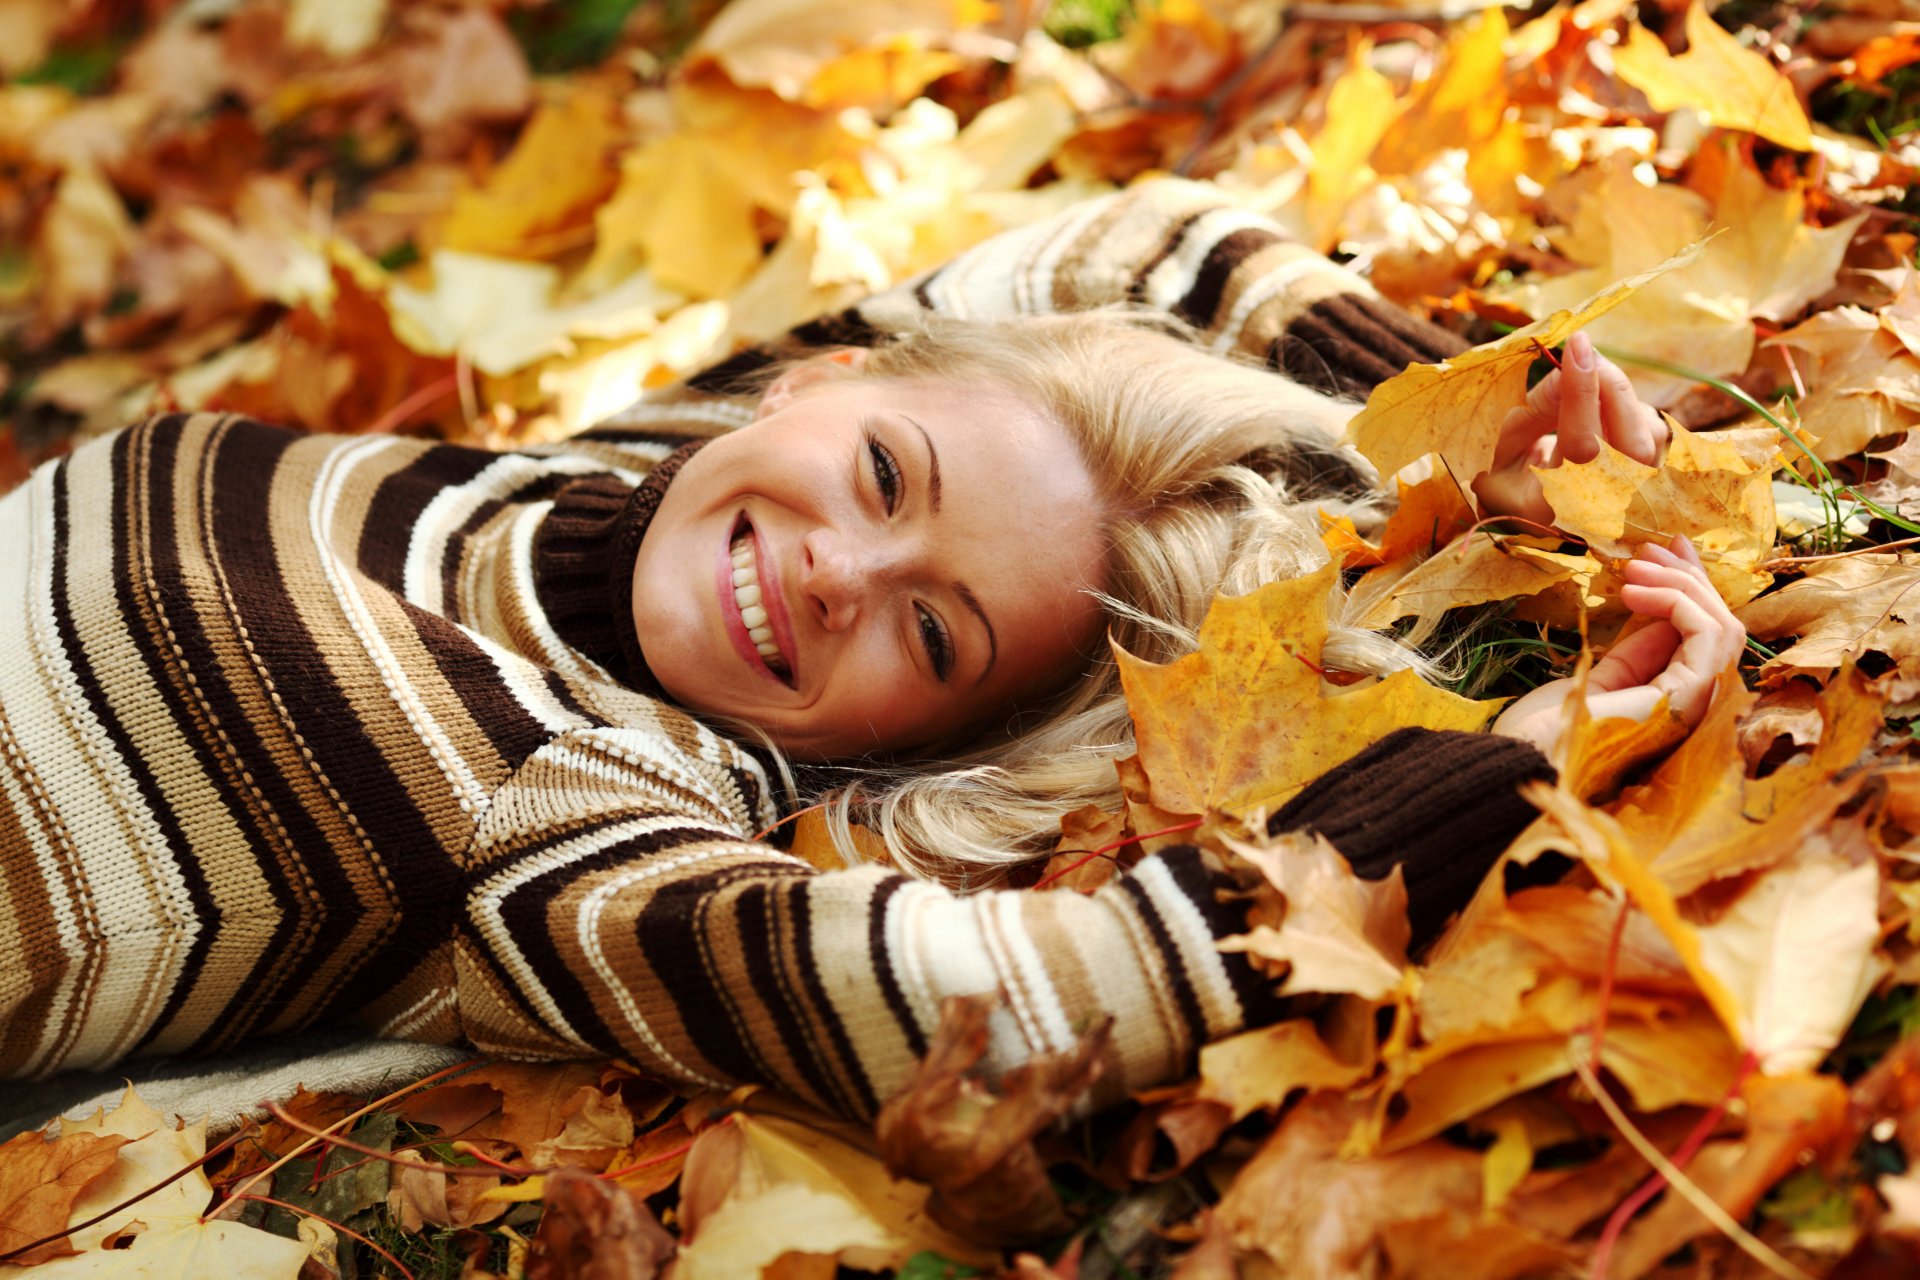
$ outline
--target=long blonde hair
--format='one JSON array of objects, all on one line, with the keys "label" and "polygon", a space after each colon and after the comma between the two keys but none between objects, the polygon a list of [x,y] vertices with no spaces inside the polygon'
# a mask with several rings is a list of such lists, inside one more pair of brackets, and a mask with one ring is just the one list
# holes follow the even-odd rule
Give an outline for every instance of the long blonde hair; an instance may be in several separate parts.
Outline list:
[{"label": "long blonde hair", "polygon": [[[1374,509],[1376,479],[1365,461],[1337,442],[1356,406],[1321,395],[1266,369],[1209,352],[1158,313],[1104,310],[990,323],[929,318],[922,329],[871,351],[856,375],[862,379],[994,386],[1046,410],[1075,439],[1103,499],[1110,583],[1103,599],[1110,638],[1140,658],[1164,663],[1190,651],[1212,598],[1308,571],[1325,560],[1313,507],[1332,506],[1366,521]],[[995,733],[937,758],[806,770],[805,802],[823,804],[837,844],[850,861],[860,857],[848,825],[856,821],[880,834],[900,868],[965,888],[993,882],[1012,867],[1044,853],[1058,840],[1060,815],[1087,803],[1115,809],[1122,800],[1114,761],[1133,752],[1132,732],[1115,665],[1103,647],[1084,672],[1047,698],[1015,710],[1016,732]],[[1336,624],[1344,599],[1337,591],[1327,661],[1339,669],[1377,673],[1422,665],[1414,653],[1373,632]]]}]

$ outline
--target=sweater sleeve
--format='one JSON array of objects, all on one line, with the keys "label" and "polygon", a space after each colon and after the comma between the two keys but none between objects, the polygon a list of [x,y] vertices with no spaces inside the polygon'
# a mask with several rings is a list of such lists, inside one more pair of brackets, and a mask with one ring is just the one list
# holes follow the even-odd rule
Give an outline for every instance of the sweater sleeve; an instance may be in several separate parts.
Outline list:
[{"label": "sweater sleeve", "polygon": [[746,837],[692,761],[633,730],[596,729],[567,733],[531,758],[493,800],[472,854],[455,963],[459,1027],[480,1048],[513,1056],[564,1057],[592,1051],[626,1053],[649,1071],[706,1088],[758,1081],[844,1115],[868,1117],[907,1081],[952,994],[999,993],[986,1065],[996,1072],[1069,1047],[1099,1018],[1114,1022],[1094,1106],[1183,1074],[1201,1044],[1273,1015],[1269,985],[1214,940],[1245,929],[1243,905],[1217,892],[1229,883],[1196,849],[1168,852],[1091,896],[1006,890],[963,895],[874,866],[824,872]]},{"label": "sweater sleeve", "polygon": [[1315,390],[1359,397],[1414,362],[1437,362],[1467,346],[1450,332],[1396,308],[1359,276],[1289,238],[1277,222],[1240,207],[1211,185],[1165,177],[1087,201],[1040,222],[993,236],[949,262],[842,311],[804,323],[775,340],[742,351],[688,380],[693,394],[723,394],[741,387],[769,363],[836,346],[867,346],[910,327],[922,312],[978,319],[996,319],[1131,303],[1166,312],[1196,327],[1217,351],[1250,355]]}]

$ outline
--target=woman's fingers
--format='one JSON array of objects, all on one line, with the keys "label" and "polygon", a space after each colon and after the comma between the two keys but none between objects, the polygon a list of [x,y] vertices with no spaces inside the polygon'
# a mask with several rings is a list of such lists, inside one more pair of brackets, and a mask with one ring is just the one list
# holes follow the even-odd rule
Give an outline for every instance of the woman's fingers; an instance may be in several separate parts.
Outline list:
[{"label": "woman's fingers", "polygon": [[1636,613],[1665,620],[1678,635],[1678,642],[1665,666],[1646,683],[1667,696],[1674,711],[1692,725],[1704,715],[1721,672],[1736,658],[1742,642],[1743,629],[1705,575],[1696,550],[1683,538],[1675,538],[1674,549],[1646,546],[1626,568],[1621,600]]},{"label": "woman's fingers", "polygon": [[1579,463],[1590,462],[1599,456],[1603,427],[1600,397],[1599,360],[1586,333],[1574,333],[1565,344],[1559,374],[1559,398],[1558,431],[1560,454],[1564,460]]},{"label": "woman's fingers", "polygon": [[1657,465],[1667,441],[1668,429],[1658,412],[1640,400],[1626,374],[1613,362],[1600,358],[1597,376],[1600,411],[1605,437],[1616,449],[1644,465]]}]

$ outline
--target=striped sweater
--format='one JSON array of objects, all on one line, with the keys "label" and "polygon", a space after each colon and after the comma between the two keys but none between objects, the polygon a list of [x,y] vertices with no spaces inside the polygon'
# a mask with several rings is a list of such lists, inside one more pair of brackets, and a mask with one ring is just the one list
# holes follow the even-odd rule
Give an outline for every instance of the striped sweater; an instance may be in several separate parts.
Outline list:
[{"label": "striped sweater", "polygon": [[1000,1069],[1067,1046],[1098,1016],[1114,1017],[1100,1101],[1178,1075],[1201,1043],[1239,1028],[1269,999],[1263,982],[1212,944],[1243,924],[1192,851],[1154,858],[1095,895],[999,891],[963,896],[871,866],[821,873],[754,837],[780,817],[768,770],[749,751],[648,693],[617,622],[633,546],[682,441],[738,423],[752,407],[728,382],[775,355],[831,342],[872,342],[916,307],[984,317],[1133,299],[1182,312],[1223,348],[1239,347],[1328,384],[1357,384],[1455,345],[1374,299],[1363,284],[1190,183],[1150,184],[988,243],[934,274],[741,356],[563,445],[504,454],[392,436],[323,438],[214,414],[162,416],[79,448],[0,503],[0,1076],[36,1075],[140,1054],[217,1052],[245,1038],[330,1020],[527,1058],[624,1052],[651,1072],[699,1086],[758,1080],[845,1115],[868,1116],[907,1078],[950,994],[999,991],[989,1062]]}]

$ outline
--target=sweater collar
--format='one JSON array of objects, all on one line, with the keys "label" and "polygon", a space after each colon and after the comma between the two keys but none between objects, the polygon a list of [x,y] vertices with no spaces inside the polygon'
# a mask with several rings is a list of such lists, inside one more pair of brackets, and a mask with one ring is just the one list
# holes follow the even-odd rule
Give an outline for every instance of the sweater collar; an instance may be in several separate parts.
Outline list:
[{"label": "sweater collar", "polygon": [[706,440],[693,440],[657,464],[639,486],[630,486],[607,473],[573,480],[559,491],[533,539],[533,574],[535,593],[551,627],[565,643],[612,674],[621,684],[656,697],[663,695],[645,660],[633,622],[632,579],[640,543],[673,477]]}]

